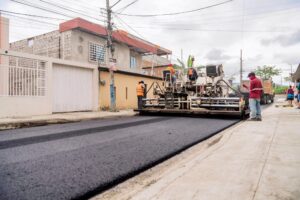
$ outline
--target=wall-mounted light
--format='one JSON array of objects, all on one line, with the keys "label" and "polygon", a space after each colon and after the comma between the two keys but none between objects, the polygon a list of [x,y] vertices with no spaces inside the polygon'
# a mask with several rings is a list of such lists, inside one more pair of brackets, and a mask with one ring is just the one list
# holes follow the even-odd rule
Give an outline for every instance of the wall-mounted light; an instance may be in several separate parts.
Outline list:
[{"label": "wall-mounted light", "polygon": [[106,83],[106,81],[105,80],[101,80],[99,81],[100,85],[104,86]]}]

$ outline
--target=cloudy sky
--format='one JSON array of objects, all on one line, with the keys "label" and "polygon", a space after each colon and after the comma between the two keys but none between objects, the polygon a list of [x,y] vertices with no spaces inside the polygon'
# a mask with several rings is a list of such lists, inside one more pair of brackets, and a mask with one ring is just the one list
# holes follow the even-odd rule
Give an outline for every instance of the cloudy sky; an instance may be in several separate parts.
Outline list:
[{"label": "cloudy sky", "polygon": [[[112,17],[116,28],[123,29],[133,34],[173,51],[172,60],[176,63],[176,59],[181,57],[181,48],[183,52],[183,57],[185,61],[190,54],[195,56],[197,64],[223,63],[227,76],[238,76],[240,49],[243,49],[243,62],[245,74],[259,66],[266,65],[275,65],[282,70],[282,75],[274,78],[277,83],[281,83],[281,77],[287,77],[291,70],[291,65],[294,71],[300,62],[300,0],[184,0],[121,0],[113,9],[116,14]],[[103,24],[105,13],[101,8],[105,8],[105,0],[76,1],[70,0],[0,0],[0,9],[3,10],[2,15],[10,18],[10,42],[55,30],[60,22],[76,17],[81,17],[93,22]],[[221,5],[185,14],[159,16],[141,17],[136,15],[156,15],[186,11],[218,4],[223,2],[228,2]],[[51,17],[56,19],[50,19],[18,15],[4,11]],[[131,2],[135,2],[127,8],[122,9]],[[123,14],[135,15],[136,16],[127,16]],[[43,10],[33,7],[45,8]],[[111,4],[118,1],[114,0]]]}]

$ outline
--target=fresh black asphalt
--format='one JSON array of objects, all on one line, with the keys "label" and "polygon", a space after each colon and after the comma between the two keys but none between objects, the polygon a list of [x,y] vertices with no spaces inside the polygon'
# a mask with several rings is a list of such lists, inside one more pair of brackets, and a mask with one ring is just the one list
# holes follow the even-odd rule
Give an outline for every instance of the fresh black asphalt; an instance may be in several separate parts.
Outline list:
[{"label": "fresh black asphalt", "polygon": [[202,118],[141,116],[116,119],[96,120],[75,123],[20,129],[0,132],[0,199],[8,200],[29,199],[27,200],[44,199],[86,199],[158,163],[230,126],[239,121],[234,119],[212,119]]}]

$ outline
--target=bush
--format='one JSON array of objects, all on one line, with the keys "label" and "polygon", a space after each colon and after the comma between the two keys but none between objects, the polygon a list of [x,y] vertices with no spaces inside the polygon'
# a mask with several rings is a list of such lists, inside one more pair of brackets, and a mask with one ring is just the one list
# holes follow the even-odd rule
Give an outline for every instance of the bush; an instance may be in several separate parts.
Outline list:
[{"label": "bush", "polygon": [[276,86],[274,90],[275,92],[275,94],[285,94],[285,93],[288,88],[288,86]]}]

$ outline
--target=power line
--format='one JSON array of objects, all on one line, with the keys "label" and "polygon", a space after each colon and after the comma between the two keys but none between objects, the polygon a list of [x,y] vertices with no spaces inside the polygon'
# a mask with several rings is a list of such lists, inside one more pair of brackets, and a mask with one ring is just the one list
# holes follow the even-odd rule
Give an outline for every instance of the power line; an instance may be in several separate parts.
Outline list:
[{"label": "power line", "polygon": [[124,14],[116,12],[116,14],[127,16],[142,17],[150,17],[165,16],[176,15],[190,13],[206,9],[218,6],[224,4],[228,3],[234,0],[228,0],[220,3],[219,3],[208,6],[195,9],[191,10],[184,11],[178,12],[169,13],[157,14],[146,14],[144,15],[140,14],[142,15],[128,14]]},{"label": "power line", "polygon": [[[240,15],[235,15],[237,16],[231,16],[235,18],[234,19],[224,18],[226,17],[220,18],[211,18],[210,20],[206,20],[205,19],[206,23],[189,23],[190,26],[196,26],[211,25],[215,25],[213,24],[217,23],[217,25],[222,25],[225,23],[231,23],[237,21],[239,22],[240,20]],[[275,13],[277,14],[275,15],[286,14],[291,14],[291,9],[300,9],[298,8],[289,8],[289,10],[279,10],[273,11],[269,13],[256,13],[256,15],[263,15],[261,16],[257,16],[247,19],[244,20],[249,21],[250,21],[259,19],[269,17],[268,15]],[[171,20],[170,22],[158,23],[160,22],[154,23],[158,26],[165,27],[171,27],[167,25],[174,25]],[[183,22],[179,22],[177,20],[175,25],[178,26],[176,27],[187,25],[187,23],[182,21]],[[247,14],[249,15],[244,15],[246,16],[250,16],[254,14]],[[298,10],[294,10],[298,13],[295,14],[299,14],[299,12]],[[136,26],[141,25],[139,24],[135,24]],[[262,16],[266,14],[268,16]],[[212,23],[210,22],[208,21],[212,21]],[[287,13],[284,12],[289,12]],[[144,22],[143,24],[145,24]],[[279,12],[281,13],[278,13]]]},{"label": "power line", "polygon": [[115,14],[113,15],[118,19],[120,23],[124,24],[126,26],[138,35],[143,39],[146,40],[143,36],[128,24],[124,21],[118,16]]},{"label": "power line", "polygon": [[13,14],[18,15],[20,15],[34,17],[47,19],[58,20],[65,20],[67,19],[57,18],[44,16],[36,15],[29,14],[16,12],[8,11],[4,10],[0,10],[0,12]]},{"label": "power line", "polygon": [[30,3],[23,1],[22,2],[15,0],[10,0],[10,1],[24,5],[38,9],[48,12],[56,14],[67,17],[71,18],[75,18],[73,16],[67,15],[63,13],[58,12],[53,10],[42,7],[41,6]]},{"label": "power line", "polygon": [[118,4],[121,0],[119,0],[111,6],[109,7],[112,8]]},{"label": "power line", "polygon": [[[23,22],[29,22],[23,19],[21,19],[20,20],[18,16],[19,21],[18,19],[18,21],[3,22],[2,24],[5,24],[11,26],[18,25],[18,27],[29,28],[33,27],[31,26],[41,29],[46,29],[48,30],[51,26],[51,28],[55,28],[54,27],[54,25],[50,24],[48,24],[48,27],[46,23],[45,26],[40,26],[42,25],[35,24],[35,22],[32,23],[25,23],[27,24],[23,23]],[[21,20],[22,20],[24,21],[22,22],[20,21]],[[42,23],[40,22],[36,22],[37,23]],[[56,25],[55,25],[56,28],[58,26]],[[6,15],[8,14],[3,14]]]},{"label": "power line", "polygon": [[25,17],[21,17],[16,15],[4,13],[4,15],[15,17],[20,19],[24,19],[31,22],[38,22],[38,23],[51,25],[56,27],[59,25],[56,24],[44,21],[42,21],[34,19],[30,19]]},{"label": "power line", "polygon": [[[160,27],[151,26],[147,27],[136,27],[134,28],[147,29],[154,29],[171,30],[188,31],[195,31],[212,32],[236,32],[240,33],[242,31],[240,30],[233,30],[217,29],[202,29],[188,28],[184,28],[168,27]],[[244,30],[244,32],[290,32],[293,30],[287,31],[277,31],[271,30],[273,31],[263,30]]]},{"label": "power line", "polygon": [[60,4],[54,3],[47,1],[43,0],[39,0],[42,2],[58,8],[68,11],[78,14],[88,17],[92,19],[94,19],[98,21],[105,22],[105,20],[101,20],[99,19],[86,14],[76,11],[68,7],[64,6]]},{"label": "power line", "polygon": [[[98,12],[100,11],[101,7],[97,7],[93,6],[93,7],[88,6],[89,4],[84,3],[80,3],[80,1],[68,0],[63,0],[63,2],[68,3],[66,4],[74,5],[78,6],[82,9],[91,11]],[[58,1],[61,2],[62,2],[62,1]],[[99,9],[96,9],[97,8]]]},{"label": "power line", "polygon": [[[189,22],[191,21],[191,17],[200,17],[202,18],[198,20],[204,20],[206,21],[211,20],[215,20],[219,22],[220,19],[233,18],[236,20],[240,20],[240,17],[242,17],[240,10],[238,12],[239,15],[222,16],[216,17],[210,18],[212,17],[206,18],[207,14],[203,15],[204,14],[190,16],[186,18],[181,17],[180,19],[160,19],[159,22],[176,22],[176,24],[180,21],[185,20],[189,20]],[[261,12],[255,13],[251,13],[244,15],[247,16],[263,15],[275,12],[280,12],[293,9],[298,9],[299,7],[294,6],[300,4],[293,4],[292,7],[286,7],[284,8],[280,7],[281,9],[277,9],[273,10],[265,9],[261,10],[260,8],[265,8],[263,7],[257,7],[245,9],[246,10],[253,10],[257,11],[259,10]],[[230,14],[234,14],[234,10],[229,10],[231,11],[222,12],[218,12],[216,13],[217,15],[230,12]],[[270,6],[266,7],[269,8],[270,8]]]},{"label": "power line", "polygon": [[116,11],[120,13],[122,12],[129,7],[138,1],[139,0],[134,0],[134,1],[130,3],[122,8],[121,8],[118,10]]}]

